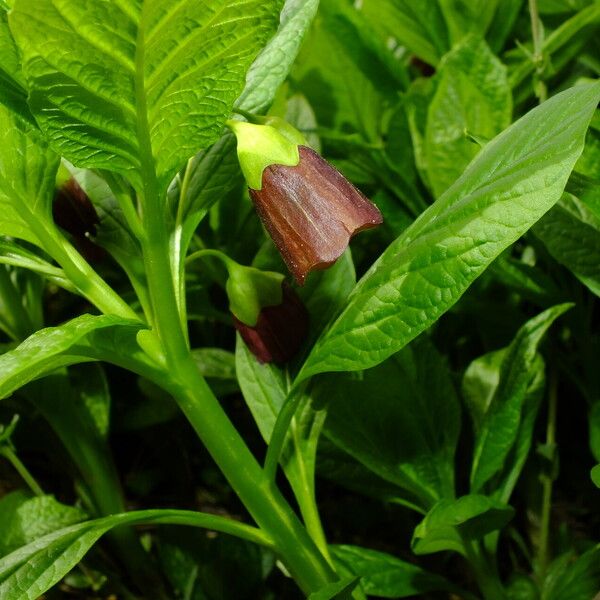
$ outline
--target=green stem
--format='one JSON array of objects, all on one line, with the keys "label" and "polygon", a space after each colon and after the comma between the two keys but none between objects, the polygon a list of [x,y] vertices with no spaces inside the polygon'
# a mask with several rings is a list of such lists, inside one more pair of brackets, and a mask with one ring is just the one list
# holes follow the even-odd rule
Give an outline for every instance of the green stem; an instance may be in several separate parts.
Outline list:
[{"label": "green stem", "polygon": [[164,346],[170,383],[165,385],[172,394],[221,470],[256,522],[272,539],[284,562],[305,592],[315,592],[329,582],[336,580],[336,576],[282,495],[269,481],[201,375],[192,357],[180,324],[168,252],[168,242],[158,196],[150,178],[146,178],[145,223],[147,238],[144,248],[150,292],[159,338]]},{"label": "green stem", "polygon": [[81,294],[85,297],[103,313],[116,315],[128,319],[139,319],[136,313],[129,306],[94,270],[75,248],[63,236],[59,236],[57,230],[50,231],[33,220],[30,225],[42,243],[45,249],[62,268],[67,278],[71,281]]},{"label": "green stem", "polygon": [[228,268],[231,266],[236,266],[236,262],[219,250],[206,248],[194,252],[188,256],[185,260],[186,267],[187,266],[196,260],[200,258],[207,257],[213,257],[218,259],[222,261],[226,268]]},{"label": "green stem", "polygon": [[[548,473],[542,477],[542,501],[540,521],[540,530],[537,555],[538,573],[538,577],[540,581],[544,580],[547,570],[549,562],[549,541],[552,499],[552,493],[554,477],[552,473]],[[550,449],[555,447],[556,440],[555,439],[557,416],[558,395],[557,390],[557,377],[552,373],[551,377],[549,391],[549,401],[546,434],[546,447]]]},{"label": "green stem", "polygon": [[287,434],[294,416],[301,400],[306,385],[302,384],[297,388],[292,387],[281,409],[278,414],[270,439],[265,460],[264,469],[265,475],[268,481],[274,481],[275,479],[279,462]]},{"label": "green stem", "polygon": [[4,445],[0,450],[0,455],[5,457],[11,464],[31,490],[36,496],[43,496],[44,492],[37,482],[13,450],[8,445]]},{"label": "green stem", "polygon": [[0,301],[5,309],[5,314],[0,317],[4,321],[7,334],[15,340],[23,339],[32,333],[33,327],[31,320],[11,279],[9,270],[0,264]]},{"label": "green stem", "polygon": [[529,8],[531,23],[533,47],[533,63],[535,67],[534,87],[534,91],[540,103],[544,102],[547,98],[547,88],[543,80],[544,64],[542,30],[541,22],[539,16],[537,0],[529,0]]},{"label": "green stem", "polygon": [[476,542],[464,541],[465,554],[480,590],[483,596],[484,600],[504,600],[506,597],[506,593],[499,578],[496,570],[489,562],[483,550]]},{"label": "green stem", "polygon": [[177,380],[179,385],[170,389],[190,422],[228,480],[256,522],[273,540],[278,553],[302,589],[308,594],[318,590],[328,583],[336,580],[335,574],[277,488],[265,476],[263,471],[231,423],[197,369],[191,356],[177,365]]}]

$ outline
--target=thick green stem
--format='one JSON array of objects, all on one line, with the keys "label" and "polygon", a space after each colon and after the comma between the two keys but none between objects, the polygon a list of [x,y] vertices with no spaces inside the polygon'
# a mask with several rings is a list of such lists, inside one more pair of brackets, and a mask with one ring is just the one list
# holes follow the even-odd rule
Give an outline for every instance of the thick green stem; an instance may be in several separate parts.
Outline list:
[{"label": "thick green stem", "polygon": [[[182,410],[221,470],[256,522],[273,540],[279,555],[304,591],[311,594],[337,578],[335,574],[310,537],[289,505],[277,489],[264,475],[263,471],[232,424],[198,370],[189,350],[180,323],[168,251],[168,242],[159,202],[151,202],[152,195],[146,195],[145,212],[145,226],[148,238],[144,246],[148,278],[157,331],[165,351],[170,382],[165,385],[177,400]],[[146,189],[146,194],[156,191],[151,187]]]}]

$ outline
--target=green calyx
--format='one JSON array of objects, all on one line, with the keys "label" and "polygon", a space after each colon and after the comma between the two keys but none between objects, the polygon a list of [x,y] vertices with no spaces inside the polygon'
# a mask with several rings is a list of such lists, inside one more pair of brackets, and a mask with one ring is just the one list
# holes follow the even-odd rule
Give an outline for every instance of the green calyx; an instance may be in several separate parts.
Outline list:
[{"label": "green calyx", "polygon": [[282,303],[283,297],[282,285],[284,280],[284,275],[276,272],[264,271],[237,263],[221,251],[213,249],[203,249],[192,254],[186,258],[186,265],[190,264],[199,258],[212,257],[219,259],[227,269],[228,277],[225,287],[229,302],[230,311],[239,321],[251,327],[255,326],[261,311],[265,307],[278,305]]},{"label": "green calyx", "polygon": [[227,267],[229,275],[226,285],[226,291],[229,301],[230,311],[238,320],[249,326],[254,327],[263,308],[281,304],[283,296],[282,287],[284,276],[279,273],[261,270],[251,267],[242,266],[232,261]]},{"label": "green calyx", "polygon": [[261,121],[252,123],[235,120],[231,120],[226,123],[237,137],[237,153],[241,168],[249,188],[256,190],[262,190],[262,176],[264,169],[273,164],[296,166],[300,160],[298,146],[307,144],[301,133],[284,120],[277,117],[254,117],[253,121]]}]

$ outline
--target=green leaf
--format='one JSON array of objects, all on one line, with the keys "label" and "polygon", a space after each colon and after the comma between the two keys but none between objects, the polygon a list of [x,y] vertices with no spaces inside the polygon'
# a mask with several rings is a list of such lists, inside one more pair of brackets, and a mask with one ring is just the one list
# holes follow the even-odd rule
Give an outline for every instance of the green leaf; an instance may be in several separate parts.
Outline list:
[{"label": "green leaf", "polygon": [[[445,20],[447,24],[452,47],[456,45],[466,36],[470,34],[477,34],[483,37],[491,24],[498,6],[503,0],[439,0],[439,4]],[[503,14],[498,18],[505,18]]]},{"label": "green leaf", "polygon": [[317,592],[311,593],[307,600],[341,600],[348,598],[348,594],[355,589],[359,581],[359,577],[354,576],[344,578],[339,581],[329,584]]},{"label": "green leaf", "polygon": [[365,369],[380,363],[426,329],[457,301],[470,285],[503,250],[515,241],[530,227],[560,198],[572,168],[583,147],[585,131],[600,97],[600,83],[575,87],[555,96],[530,112],[486,145],[455,184],[388,248],[357,285],[350,296],[347,307],[315,345],[299,376],[300,380],[321,372]]},{"label": "green leaf", "polygon": [[[108,347],[109,354],[113,352],[118,356],[118,348],[121,343],[120,351],[128,354],[132,349],[123,345],[125,336],[134,336],[143,326],[140,322],[124,320],[118,317],[108,315],[100,316],[83,315],[57,327],[50,327],[37,331],[15,349],[0,356],[0,398],[4,398],[27,383],[60,367],[80,362],[85,362],[102,355]],[[93,334],[102,331],[103,338]]]},{"label": "green leaf", "polygon": [[52,496],[47,495],[32,498],[22,492],[18,491],[4,496],[0,501],[0,530],[2,534],[0,541],[0,556],[4,556],[16,549],[47,534],[82,521],[87,517],[81,509],[60,503]]},{"label": "green leaf", "polygon": [[[274,364],[260,364],[238,335],[236,347],[236,372],[241,391],[265,442],[269,443],[279,412],[288,398],[289,388],[285,372]],[[317,443],[325,417],[325,412],[313,409],[310,395],[303,395],[287,434],[280,461],[300,503],[305,495],[314,493],[314,477]]]},{"label": "green leaf", "polygon": [[101,519],[90,521],[62,529],[38,539],[0,559],[0,596],[4,600],[35,600],[59,581],[81,560],[98,539],[108,531],[121,525],[150,524],[174,524],[206,528],[237,536],[259,544],[271,546],[270,540],[259,530],[227,518],[197,512],[177,510],[148,510],[120,514]]},{"label": "green leaf", "polygon": [[576,558],[573,553],[569,553],[557,559],[551,566],[544,582],[541,594],[541,600],[587,600],[594,598],[600,588],[600,546],[596,546]]},{"label": "green leaf", "polygon": [[481,491],[485,483],[501,470],[508,454],[516,441],[522,418],[523,407],[532,383],[538,375],[539,365],[536,366],[537,348],[547,330],[557,318],[573,305],[563,304],[551,308],[531,319],[521,327],[505,354],[502,363],[499,382],[488,408],[483,416],[476,438],[471,474],[471,491],[475,493]]},{"label": "green leaf", "polygon": [[55,179],[59,162],[58,158],[37,135],[27,130],[24,124],[4,106],[0,106],[0,234],[22,239],[42,247],[41,237],[45,236],[41,231],[52,231],[55,236],[56,229],[51,219],[51,204],[54,192]]},{"label": "green leaf", "polygon": [[165,189],[173,176],[190,156],[216,140],[236,98],[243,89],[245,73],[264,43],[275,29],[280,7],[280,0],[244,2],[242,11],[237,0],[182,1],[176,5],[166,1],[135,3],[110,2],[82,4],[72,0],[57,6],[50,0],[41,0],[33,4],[27,0],[17,0],[10,16],[10,25],[23,57],[23,67],[30,91],[29,102],[32,112],[56,151],[78,166],[105,169],[122,173],[141,191],[147,173],[156,173],[160,189]]},{"label": "green leaf", "polygon": [[334,0],[324,4],[307,43],[303,48],[292,74],[293,78],[313,108],[320,126],[360,134],[360,139],[373,142],[379,142],[382,115],[391,102],[397,102],[397,91],[386,65],[377,56],[362,39],[354,24],[348,18],[347,11],[354,11],[346,3]]},{"label": "green leaf", "polygon": [[338,571],[355,575],[360,577],[360,586],[364,593],[370,596],[386,598],[402,598],[434,591],[445,591],[454,589],[451,583],[443,577],[427,571],[415,565],[397,558],[386,553],[356,546],[344,545],[333,545],[329,547]]},{"label": "green leaf", "polygon": [[[189,161],[185,171],[179,174],[169,192],[170,197],[174,198],[174,205],[179,204],[179,212],[182,223],[182,258],[184,258],[190,241],[198,225],[215,202],[243,183],[235,150],[235,137],[228,131],[213,145],[197,154]],[[319,0],[287,0],[281,14],[281,22],[276,34],[263,49],[248,71],[244,89],[235,106],[251,112],[263,112],[273,101],[278,87],[285,79],[295,59],[302,41],[316,12]]]},{"label": "green leaf", "polygon": [[455,500],[445,499],[441,500],[436,504],[415,529],[411,545],[413,550],[417,554],[427,554],[447,550],[453,550],[464,555],[465,551],[464,542],[480,539],[490,532],[503,528],[512,518],[515,511],[509,506],[482,495],[466,495]]},{"label": "green leaf", "polygon": [[[128,225],[119,203],[107,182],[96,173],[87,169],[80,169],[71,165],[68,169],[89,198],[97,212],[99,221],[93,241],[107,250],[127,274],[139,298],[148,303],[146,287],[146,279],[140,243]],[[124,202],[132,202],[128,197]]]},{"label": "green leaf", "polygon": [[510,124],[512,108],[511,92],[507,82],[506,69],[491,51],[483,39],[471,35],[443,58],[437,74],[437,89],[429,106],[425,134],[425,160],[428,171],[428,180],[437,198],[453,184],[480,150],[479,146],[468,138],[467,133],[485,139],[492,139]]},{"label": "green leaf", "polygon": [[[338,446],[380,477],[409,492],[409,499],[426,511],[440,498],[454,496],[454,457],[460,426],[460,410],[449,372],[442,358],[426,338],[421,338],[378,367],[358,375],[331,375],[314,391],[317,399],[328,403],[328,414],[325,430],[327,436]],[[369,399],[376,398],[376,411]]]},{"label": "green leaf", "polygon": [[97,433],[101,438],[106,439],[109,434],[111,398],[107,379],[101,365],[91,363],[89,364],[82,364],[69,370],[73,387],[77,390],[78,399],[82,412],[86,414]]},{"label": "green leaf", "polygon": [[281,14],[281,21],[277,32],[257,57],[247,73],[246,86],[236,103],[238,107],[250,112],[261,112],[266,109],[273,100],[276,92],[279,87],[285,80],[302,42],[319,6],[319,0],[287,0]]},{"label": "green leaf", "polygon": [[228,536],[207,536],[206,532],[198,529],[187,529],[183,530],[179,527],[165,527],[158,531],[157,540],[158,554],[162,567],[178,597],[186,598],[190,600],[249,600],[259,597],[264,580],[274,566],[275,558],[270,551],[244,540]]},{"label": "green leaf", "polygon": [[221,396],[239,391],[236,374],[235,354],[231,352],[218,348],[200,348],[192,350],[192,354],[200,372],[208,381],[215,395]]},{"label": "green leaf", "polygon": [[596,295],[600,297],[600,219],[592,211],[587,208],[586,204],[571,194],[565,193],[560,202],[535,225],[533,231],[542,241],[551,255],[560,263],[566,267],[585,285]]},{"label": "green leaf", "polygon": [[589,427],[590,448],[594,457],[598,461],[600,461],[600,402],[595,401],[590,408],[588,417]]},{"label": "green leaf", "polygon": [[0,238],[0,263],[19,267],[30,270],[41,275],[60,286],[71,291],[76,291],[71,282],[66,278],[63,270],[51,264],[30,250],[27,249],[15,241],[8,239],[4,239]]},{"label": "green leaf", "polygon": [[35,124],[27,103],[27,91],[22,73],[18,51],[9,28],[7,14],[4,8],[0,5],[0,102],[21,118],[26,124],[31,125]]},{"label": "green leaf", "polygon": [[505,357],[506,349],[502,349],[482,355],[471,362],[465,372],[462,381],[462,394],[472,420],[476,432],[480,431],[485,416],[489,409],[500,380],[502,363]]},{"label": "green leaf", "polygon": [[412,0],[363,0],[361,9],[365,16],[377,29],[383,39],[393,39],[399,46],[405,46],[425,62],[435,66],[443,54],[449,49],[448,32],[438,2],[416,2]]},{"label": "green leaf", "polygon": [[596,487],[600,488],[600,463],[592,468],[590,474],[592,481]]}]

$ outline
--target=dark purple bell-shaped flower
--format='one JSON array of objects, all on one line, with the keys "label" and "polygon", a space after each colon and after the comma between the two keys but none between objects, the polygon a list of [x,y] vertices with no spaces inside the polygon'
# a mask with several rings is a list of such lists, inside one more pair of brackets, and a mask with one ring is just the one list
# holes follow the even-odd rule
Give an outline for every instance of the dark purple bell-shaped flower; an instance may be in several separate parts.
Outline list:
[{"label": "dark purple bell-shaped flower", "polygon": [[343,254],[352,236],[361,231],[381,224],[383,220],[379,210],[339,172],[305,144],[302,135],[288,124],[277,118],[263,118],[264,125],[230,120],[229,124],[238,138],[238,157],[249,187],[250,195],[261,219],[296,281],[301,285],[310,271],[329,267]]}]

